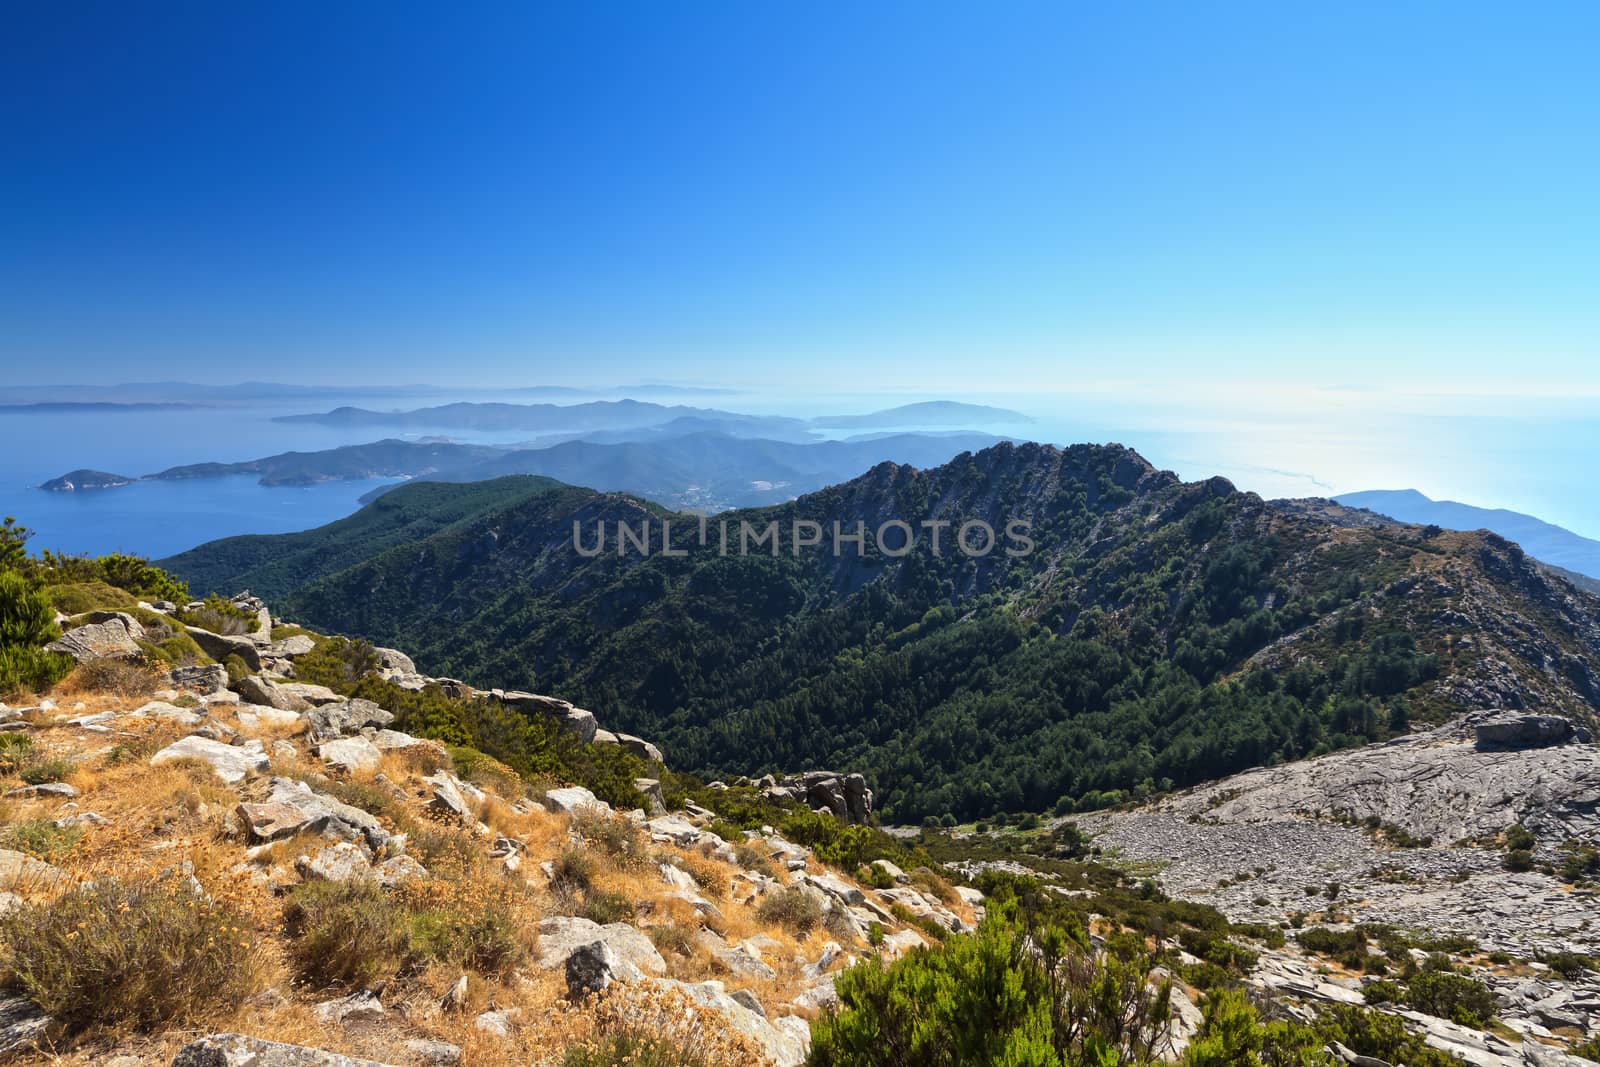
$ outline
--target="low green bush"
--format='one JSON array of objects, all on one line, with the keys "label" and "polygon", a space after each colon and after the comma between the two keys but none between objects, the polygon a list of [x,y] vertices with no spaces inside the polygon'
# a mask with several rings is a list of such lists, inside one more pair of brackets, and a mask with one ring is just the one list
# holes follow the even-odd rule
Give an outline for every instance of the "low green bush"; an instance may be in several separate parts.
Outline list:
[{"label": "low green bush", "polygon": [[45,592],[52,606],[66,615],[75,616],[97,610],[126,610],[136,607],[138,602],[135,596],[124,590],[100,581],[47,586]]},{"label": "low green bush", "polygon": [[807,934],[823,922],[824,916],[822,907],[814,897],[797,887],[789,887],[767,894],[757,905],[756,913],[759,920],[765,923],[782,926],[801,936]]},{"label": "low green bush", "polygon": [[27,853],[45,861],[56,861],[82,839],[82,830],[76,825],[59,826],[52,820],[30,820],[9,826],[0,836],[0,843],[3,847]]},{"label": "low green bush", "polygon": [[222,635],[239,636],[255,632],[261,626],[257,614],[212,593],[197,607],[186,607],[178,612],[176,616],[184,624]]},{"label": "low green bush", "polygon": [[407,920],[399,907],[375,881],[356,879],[344,882],[311,881],[300,884],[289,895],[285,909],[285,926],[292,965],[299,980],[315,988],[338,987],[354,989],[366,988],[399,972],[408,950]]},{"label": "low green bush", "polygon": [[176,882],[123,883],[104,878],[96,884],[71,890],[50,903],[23,905],[0,917],[0,960],[11,984],[71,1033],[93,1026],[127,1026],[140,1030],[166,1029],[218,1008],[233,1007],[251,992],[257,972],[253,930],[242,916],[228,906]]},{"label": "low green bush", "polygon": [[64,759],[56,758],[26,764],[18,776],[28,785],[39,785],[63,781],[72,772],[72,765]]}]

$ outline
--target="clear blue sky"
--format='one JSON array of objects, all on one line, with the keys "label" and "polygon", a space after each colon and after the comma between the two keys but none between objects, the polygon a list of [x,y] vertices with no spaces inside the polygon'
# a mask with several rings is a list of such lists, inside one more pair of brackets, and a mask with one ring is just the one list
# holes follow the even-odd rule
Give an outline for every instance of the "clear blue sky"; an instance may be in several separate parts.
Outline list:
[{"label": "clear blue sky", "polygon": [[0,45],[0,371],[10,383],[140,379],[592,383],[650,378],[781,383],[834,380],[1039,388],[1107,378],[1262,377],[1331,386],[1400,381],[1495,389],[1510,381],[1559,392],[1600,390],[1600,4],[780,4],[38,3],[10,4]]}]

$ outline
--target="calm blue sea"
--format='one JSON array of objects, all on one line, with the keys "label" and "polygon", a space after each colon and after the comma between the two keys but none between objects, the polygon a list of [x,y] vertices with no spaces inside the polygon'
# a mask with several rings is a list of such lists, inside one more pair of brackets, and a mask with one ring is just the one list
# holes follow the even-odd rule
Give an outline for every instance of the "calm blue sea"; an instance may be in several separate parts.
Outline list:
[{"label": "calm blue sea", "polygon": [[[1329,495],[1367,489],[1417,488],[1430,496],[1530,513],[1589,537],[1600,538],[1600,482],[1593,463],[1600,454],[1600,417],[1570,405],[1518,409],[1515,413],[1450,415],[1396,411],[1263,411],[1260,406],[1232,411],[1215,404],[1130,403],[1117,398],[969,397],[1022,410],[1035,417],[1033,424],[983,427],[994,432],[1061,443],[1119,441],[1188,480],[1222,473],[1240,487],[1271,496]],[[272,423],[271,415],[332,407],[302,398],[293,408],[215,408],[110,414],[0,415],[0,509],[38,532],[34,545],[78,552],[130,551],[158,558],[222,536],[309,529],[349,514],[375,482],[334,483],[306,488],[263,488],[251,477],[148,483],[101,492],[49,493],[33,487],[75,468],[90,468],[137,476],[187,462],[248,460],[288,450],[314,450],[376,439],[380,433]],[[706,406],[797,414],[870,410],[909,398],[788,397],[778,401],[757,396],[719,398]],[[433,402],[419,397],[406,407]],[[462,440],[490,439],[457,433]],[[393,400],[365,406],[393,407]]]}]

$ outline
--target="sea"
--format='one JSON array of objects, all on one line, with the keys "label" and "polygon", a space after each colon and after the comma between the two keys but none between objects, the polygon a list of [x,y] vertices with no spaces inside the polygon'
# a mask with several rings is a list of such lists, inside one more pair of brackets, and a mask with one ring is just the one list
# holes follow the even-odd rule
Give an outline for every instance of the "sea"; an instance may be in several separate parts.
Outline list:
[{"label": "sea", "polygon": [[[1053,394],[963,396],[958,399],[1021,411],[1031,422],[1000,421],[966,428],[1055,443],[1120,442],[1187,480],[1223,475],[1239,487],[1270,497],[1330,496],[1360,490],[1414,488],[1432,497],[1523,512],[1600,540],[1600,415],[1584,400],[1479,398],[1374,399],[1358,393],[1274,399],[1218,396],[1186,397],[1064,392]],[[0,510],[36,532],[32,547],[79,553],[129,552],[159,559],[210,540],[245,533],[279,533],[313,528],[349,515],[378,481],[333,482],[307,487],[262,487],[249,475],[189,481],[150,481],[105,491],[47,492],[39,484],[79,467],[137,477],[189,462],[237,462],[291,450],[310,451],[410,434],[273,422],[275,415],[324,410],[342,404],[392,409],[394,397],[364,400],[344,392],[335,397],[176,409],[0,414]],[[865,395],[774,393],[753,390],[676,401],[751,413],[814,415],[871,411],[929,397],[880,393]],[[516,443],[534,435],[438,431],[462,442]],[[503,394],[408,396],[405,408],[464,399],[505,400]],[[828,432],[836,436],[904,429],[887,425]]]}]

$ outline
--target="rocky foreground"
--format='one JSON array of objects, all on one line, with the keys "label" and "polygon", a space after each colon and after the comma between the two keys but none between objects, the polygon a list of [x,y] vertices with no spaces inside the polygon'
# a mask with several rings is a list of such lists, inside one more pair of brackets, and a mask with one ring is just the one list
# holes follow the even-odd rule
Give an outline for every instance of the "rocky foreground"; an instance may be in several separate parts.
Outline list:
[{"label": "rocky foreground", "polygon": [[[112,880],[155,879],[200,902],[225,902],[253,920],[236,953],[252,977],[240,1002],[213,1017],[217,1033],[150,1036],[90,1024],[65,1041],[65,1024],[16,994],[0,999],[0,1054],[19,1061],[196,1067],[561,1063],[564,1050],[605,1037],[605,1027],[654,1020],[751,1063],[798,1064],[806,1059],[810,1019],[832,1002],[837,971],[868,954],[892,958],[927,941],[916,922],[970,931],[980,894],[880,862],[878,888],[868,888],[770,829],[728,839],[710,830],[714,815],[695,804],[668,811],[658,778],[634,782],[645,806],[618,812],[581,785],[545,783],[532,788],[490,761],[464,765],[443,746],[393,729],[394,715],[377,704],[294,679],[294,662],[317,647],[314,635],[273,638],[272,619],[260,602],[239,598],[262,622],[255,633],[229,635],[185,628],[209,656],[248,664],[244,673],[218,665],[173,669],[156,691],[127,696],[83,690],[0,712],[0,736],[20,737],[30,773],[2,797],[10,841],[24,828],[35,849],[0,848],[0,913],[44,905],[81,886]],[[278,923],[282,900],[298,901],[307,886],[374,882],[393,899],[422,900],[469,925],[479,909],[508,917],[491,961],[441,950],[372,981],[310,981],[323,961],[299,959],[306,933]],[[137,649],[142,624],[126,613],[97,612],[74,621],[56,647],[90,664]],[[659,765],[660,753],[641,739],[606,732],[582,709],[536,694],[495,692],[494,698],[554,719],[588,745],[622,745]],[[870,812],[870,793],[849,776],[814,774],[764,786],[861,820]],[[379,650],[379,674],[406,687],[463,683],[421,677],[403,653]]]}]

